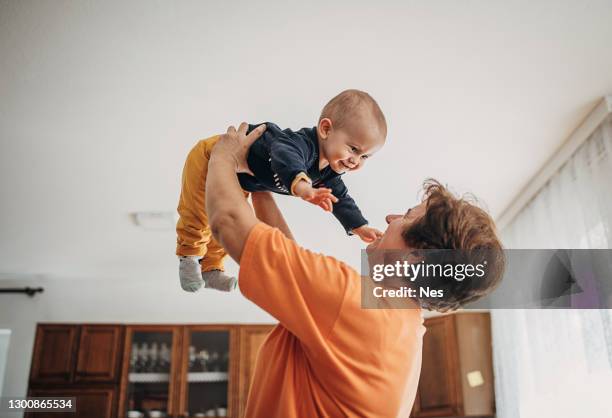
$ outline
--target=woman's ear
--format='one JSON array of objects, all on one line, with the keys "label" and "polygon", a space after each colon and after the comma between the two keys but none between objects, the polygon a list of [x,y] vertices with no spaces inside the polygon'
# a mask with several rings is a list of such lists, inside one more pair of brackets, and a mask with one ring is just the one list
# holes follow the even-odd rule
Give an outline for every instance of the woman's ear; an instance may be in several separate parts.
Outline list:
[{"label": "woman's ear", "polygon": [[323,118],[319,121],[317,129],[319,137],[323,140],[327,139],[330,133],[333,128],[333,125],[331,119],[327,118]]}]

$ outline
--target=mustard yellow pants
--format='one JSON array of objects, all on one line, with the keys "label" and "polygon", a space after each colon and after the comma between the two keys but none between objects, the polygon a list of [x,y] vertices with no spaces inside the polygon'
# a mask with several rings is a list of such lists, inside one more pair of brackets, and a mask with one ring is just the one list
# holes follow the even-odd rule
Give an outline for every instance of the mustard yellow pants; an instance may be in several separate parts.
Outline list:
[{"label": "mustard yellow pants", "polygon": [[177,236],[177,243],[176,254],[180,256],[199,256],[204,258],[201,262],[202,271],[224,270],[223,260],[227,254],[222,246],[213,238],[205,208],[205,188],[208,169],[208,165],[212,149],[221,136],[213,136],[213,137],[199,141],[192,149],[188,155],[182,172],[182,187],[178,207],[179,219],[176,226]]}]

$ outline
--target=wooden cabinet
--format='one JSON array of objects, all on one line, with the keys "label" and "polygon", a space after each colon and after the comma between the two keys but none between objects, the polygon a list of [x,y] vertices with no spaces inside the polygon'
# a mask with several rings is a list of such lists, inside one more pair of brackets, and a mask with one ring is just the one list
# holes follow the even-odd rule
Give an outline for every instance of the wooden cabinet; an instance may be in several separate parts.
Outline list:
[{"label": "wooden cabinet", "polygon": [[[108,418],[125,418],[129,410],[162,410],[171,418],[186,417],[212,410],[231,418],[243,417],[258,350],[274,326],[270,325],[134,325],[126,326],[115,324],[40,324],[37,329],[30,380],[30,396],[77,396],[77,414],[71,413],[69,417]],[[490,320],[488,313],[459,313],[425,319],[427,331],[424,336],[422,370],[412,416],[416,418],[445,417],[492,417],[495,412],[493,383]],[[62,414],[52,412],[52,418],[61,418]],[[148,360],[143,363],[143,349]],[[31,417],[45,417],[37,413]]]},{"label": "wooden cabinet", "polygon": [[53,383],[111,383],[117,381],[121,356],[122,332],[122,327],[118,325],[91,325],[63,324],[40,324],[37,329],[32,361],[30,380],[31,385],[41,385]]},{"label": "wooden cabinet", "polygon": [[[172,417],[177,416],[178,384],[180,364],[182,327],[173,325],[135,325],[126,327],[126,332],[120,385],[119,390],[119,399],[118,418],[126,418],[129,410],[156,410],[161,411]],[[164,365],[153,365],[153,348],[156,347],[158,361],[162,344],[168,352]]]},{"label": "wooden cabinet", "polygon": [[64,413],[47,413],[39,412],[26,414],[25,417],[40,418],[59,418],[63,417],[80,418],[115,418],[117,407],[117,390],[116,383],[118,379],[121,360],[121,346],[123,338],[123,327],[119,325],[40,324],[38,324],[33,352],[29,386],[29,396],[40,397],[76,397],[76,412]]},{"label": "wooden cabinet", "polygon": [[240,329],[240,344],[239,363],[238,388],[239,392],[236,398],[237,403],[238,417],[243,417],[245,412],[246,402],[250,385],[254,370],[257,354],[264,341],[274,327],[274,326],[263,325],[257,326],[244,327]]},{"label": "wooden cabinet", "polygon": [[423,358],[418,390],[412,414],[413,417],[456,417],[475,416],[484,417],[493,416],[495,412],[494,398],[490,320],[489,313],[469,313],[465,312],[425,319],[426,332],[423,342]]},{"label": "wooden cabinet", "polygon": [[31,389],[28,396],[37,397],[76,397],[76,412],[59,413],[55,412],[43,413],[45,412],[27,413],[25,418],[114,418],[116,409],[116,390],[113,388],[67,388],[63,389]]},{"label": "wooden cabinet", "polygon": [[[69,417],[108,418],[126,418],[128,411],[163,411],[168,418],[192,417],[200,413],[212,413],[230,418],[238,418],[243,416],[256,357],[261,345],[274,325],[138,325],[100,324],[39,324],[34,348],[29,389],[30,396],[64,396],[77,398],[77,413],[70,413]],[[52,413],[53,418],[60,418],[66,414]],[[40,412],[25,416],[44,417]]]},{"label": "wooden cabinet", "polygon": [[240,325],[193,325],[184,327],[183,332],[180,366],[179,383],[179,416],[192,416],[198,413],[205,413],[212,411],[221,416],[237,417],[235,398],[239,365],[237,359]]},{"label": "wooden cabinet", "polygon": [[71,383],[74,364],[74,360],[78,342],[78,327],[74,325],[67,325],[59,324],[57,325],[42,325],[37,328],[31,368],[30,378],[32,382],[41,383]]},{"label": "wooden cabinet", "polygon": [[123,341],[123,328],[119,326],[109,325],[82,325],[80,332],[79,345],[75,377],[75,382],[117,382],[119,375],[119,370],[121,355],[121,349]]}]

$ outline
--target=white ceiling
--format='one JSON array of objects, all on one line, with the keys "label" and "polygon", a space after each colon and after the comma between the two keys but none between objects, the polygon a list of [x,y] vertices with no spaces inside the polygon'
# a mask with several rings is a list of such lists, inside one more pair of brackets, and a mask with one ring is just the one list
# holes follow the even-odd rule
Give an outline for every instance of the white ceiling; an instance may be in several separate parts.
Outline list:
[{"label": "white ceiling", "polygon": [[[312,126],[326,100],[347,87],[369,91],[379,102],[389,121],[388,143],[363,171],[346,177],[347,185],[373,225],[383,228],[383,215],[415,204],[422,179],[434,176],[459,192],[473,191],[497,216],[603,95],[612,92],[612,3],[608,1],[445,1],[241,2],[93,1],[0,1],[0,232],[0,277],[145,278],[176,281],[173,231],[141,231],[132,225],[128,213],[145,210],[171,211],[176,207],[181,169],[187,152],[196,140],[223,131],[229,123],[273,121],[284,127]],[[300,242],[309,248],[335,255],[358,267],[360,241],[345,236],[333,217],[294,198],[277,198]]]}]

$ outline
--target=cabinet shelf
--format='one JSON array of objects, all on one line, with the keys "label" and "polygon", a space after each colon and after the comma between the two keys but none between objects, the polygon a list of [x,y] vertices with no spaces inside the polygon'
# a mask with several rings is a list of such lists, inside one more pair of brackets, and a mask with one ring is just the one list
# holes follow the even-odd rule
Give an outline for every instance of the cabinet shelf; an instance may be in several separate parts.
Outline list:
[{"label": "cabinet shelf", "polygon": [[[189,372],[187,375],[187,382],[224,382],[228,381],[228,372]],[[169,382],[169,373],[129,373],[128,381],[131,383],[158,383]]]},{"label": "cabinet shelf", "polygon": [[131,383],[158,383],[169,382],[169,373],[129,373],[128,380]]},{"label": "cabinet shelf", "polygon": [[224,382],[228,381],[228,372],[189,372],[187,375],[187,382]]}]

